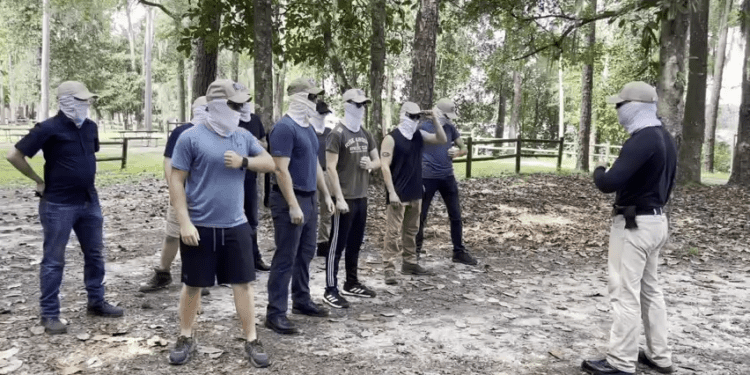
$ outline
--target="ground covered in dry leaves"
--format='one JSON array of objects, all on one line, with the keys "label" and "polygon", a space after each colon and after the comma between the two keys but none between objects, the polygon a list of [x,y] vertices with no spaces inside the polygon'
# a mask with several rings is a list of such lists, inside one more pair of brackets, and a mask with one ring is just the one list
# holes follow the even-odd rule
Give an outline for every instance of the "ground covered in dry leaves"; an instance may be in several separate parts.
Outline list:
[{"label": "ground covered in dry leaves", "polygon": [[[0,191],[0,374],[104,373],[111,374],[211,373],[328,374],[578,374],[581,359],[600,356],[605,350],[610,322],[609,304],[606,294],[606,253],[612,196],[600,195],[585,176],[533,175],[461,182],[466,245],[482,260],[477,268],[450,263],[450,236],[443,202],[433,204],[427,232],[425,265],[438,272],[434,277],[402,277],[398,286],[385,286],[379,252],[385,220],[382,188],[372,188],[366,241],[360,261],[361,279],[379,294],[373,301],[350,298],[352,308],[334,311],[329,318],[290,317],[304,330],[300,336],[281,336],[261,326],[265,311],[267,273],[261,273],[255,283],[258,332],[274,363],[269,369],[252,370],[243,356],[239,324],[234,314],[231,289],[216,286],[203,301],[203,313],[198,319],[196,335],[200,348],[194,360],[180,369],[169,365],[166,358],[178,332],[177,311],[179,284],[153,294],[138,293],[138,286],[150,276],[161,246],[168,189],[162,181],[148,178],[138,183],[101,188],[107,255],[107,298],[126,309],[126,318],[113,320],[86,316],[81,254],[75,237],[70,241],[62,293],[62,317],[70,323],[68,335],[47,336],[38,324],[38,277],[42,237],[32,188]],[[670,341],[679,373],[718,374],[748,374],[750,339],[750,193],[730,186],[683,188],[676,192],[671,209],[672,241],[663,254],[661,272],[670,318]],[[324,287],[324,262],[320,257],[313,260],[311,287],[314,300],[321,301]],[[270,261],[273,249],[271,221],[264,208],[260,235],[264,258]],[[179,257],[172,276],[179,281]]]}]

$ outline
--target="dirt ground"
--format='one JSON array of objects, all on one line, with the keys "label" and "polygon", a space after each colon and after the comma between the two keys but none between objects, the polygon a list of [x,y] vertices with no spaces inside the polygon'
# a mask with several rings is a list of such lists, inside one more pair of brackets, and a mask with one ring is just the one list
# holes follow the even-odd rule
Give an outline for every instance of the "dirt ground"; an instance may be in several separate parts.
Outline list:
[{"label": "dirt ground", "polygon": [[[351,299],[352,308],[333,311],[329,318],[313,318],[288,315],[304,332],[295,336],[281,336],[263,327],[268,273],[260,273],[255,285],[255,306],[259,335],[274,364],[268,369],[252,369],[244,358],[230,289],[216,286],[203,301],[204,312],[197,321],[198,356],[179,369],[166,362],[178,331],[177,311],[179,287],[177,281],[167,290],[151,294],[138,293],[138,286],[150,276],[161,246],[168,192],[163,181],[149,178],[133,184],[100,188],[107,255],[107,299],[127,309],[125,318],[111,320],[86,316],[80,248],[72,235],[61,296],[63,318],[69,322],[69,334],[48,337],[38,325],[39,269],[42,239],[36,204],[31,188],[0,191],[0,374],[54,374],[96,373],[117,374],[207,373],[333,374],[579,374],[581,359],[600,357],[605,350],[611,321],[606,288],[606,255],[611,197],[598,193],[586,176],[533,175],[461,182],[466,244],[482,262],[476,268],[452,263],[447,214],[439,198],[432,206],[427,233],[425,265],[438,273],[433,277],[402,277],[398,286],[384,285],[379,250],[383,237],[384,211],[382,189],[372,188],[366,240],[360,260],[360,279],[379,294],[372,300]],[[677,190],[671,209],[672,241],[663,254],[660,271],[668,305],[670,340],[678,373],[715,374],[749,374],[750,320],[750,192],[720,185]],[[272,227],[267,209],[262,210],[260,236],[264,259],[270,261],[273,252]],[[320,301],[324,288],[324,262],[316,257],[311,266],[311,288],[314,300]],[[179,257],[173,266],[173,279],[179,280]]]}]

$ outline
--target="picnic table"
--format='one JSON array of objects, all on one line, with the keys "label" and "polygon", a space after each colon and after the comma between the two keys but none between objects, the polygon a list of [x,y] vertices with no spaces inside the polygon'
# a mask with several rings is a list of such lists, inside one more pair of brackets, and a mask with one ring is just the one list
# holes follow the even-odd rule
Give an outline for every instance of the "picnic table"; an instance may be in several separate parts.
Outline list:
[{"label": "picnic table", "polygon": [[150,145],[150,141],[154,139],[155,145],[153,146],[158,147],[158,141],[160,137],[153,136],[160,131],[153,130],[121,130],[116,132],[121,134],[119,137],[115,137],[114,139],[119,140],[125,139],[132,140],[146,140],[149,147]]},{"label": "picnic table", "polygon": [[16,126],[6,126],[0,127],[0,131],[4,132],[5,137],[9,143],[13,143],[13,138],[21,138],[27,134],[28,134],[30,128],[23,125]]}]

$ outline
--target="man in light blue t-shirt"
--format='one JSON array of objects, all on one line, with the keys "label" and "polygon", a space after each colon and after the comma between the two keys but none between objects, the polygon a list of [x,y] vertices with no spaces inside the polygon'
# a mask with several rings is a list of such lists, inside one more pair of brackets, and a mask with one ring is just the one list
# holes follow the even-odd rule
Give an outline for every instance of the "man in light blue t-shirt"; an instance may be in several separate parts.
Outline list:
[{"label": "man in light blue t-shirt", "polygon": [[172,171],[170,185],[170,194],[180,225],[183,288],[180,299],[180,335],[169,357],[170,363],[180,365],[187,362],[196,348],[192,330],[199,304],[201,288],[212,286],[215,282],[232,285],[236,309],[244,330],[246,354],[254,367],[268,367],[269,360],[256,333],[252,282],[255,278],[254,258],[252,251],[251,231],[243,209],[245,170],[269,173],[274,169],[273,160],[249,131],[239,128],[240,112],[244,102],[250,101],[250,96],[240,90],[232,80],[217,80],[210,85],[206,94],[208,117],[204,124],[194,126],[183,133],[178,140],[172,156]]}]

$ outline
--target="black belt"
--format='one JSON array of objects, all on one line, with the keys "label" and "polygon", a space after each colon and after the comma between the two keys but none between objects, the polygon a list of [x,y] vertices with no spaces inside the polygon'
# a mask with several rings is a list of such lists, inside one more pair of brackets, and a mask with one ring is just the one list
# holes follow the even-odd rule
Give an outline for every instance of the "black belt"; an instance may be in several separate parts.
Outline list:
[{"label": "black belt", "polygon": [[650,207],[652,208],[645,207],[639,208],[636,206],[614,206],[613,211],[613,216],[618,215],[623,215],[626,221],[625,229],[634,229],[638,228],[635,218],[636,216],[651,215],[663,215],[663,207]]},{"label": "black belt", "polygon": [[[308,197],[312,196],[317,192],[315,191],[302,191],[297,189],[293,189],[295,195],[303,196],[304,197]],[[277,184],[273,184],[272,186],[272,190],[283,194]]]}]

